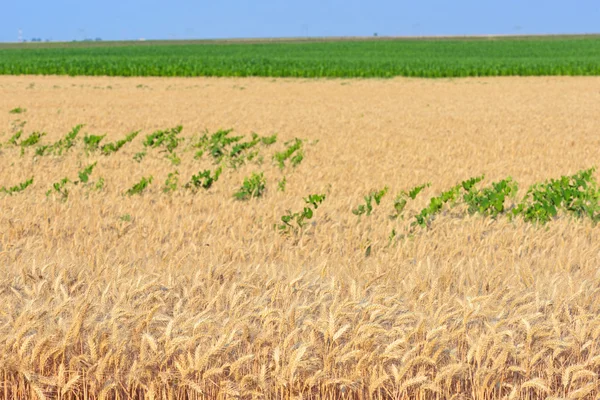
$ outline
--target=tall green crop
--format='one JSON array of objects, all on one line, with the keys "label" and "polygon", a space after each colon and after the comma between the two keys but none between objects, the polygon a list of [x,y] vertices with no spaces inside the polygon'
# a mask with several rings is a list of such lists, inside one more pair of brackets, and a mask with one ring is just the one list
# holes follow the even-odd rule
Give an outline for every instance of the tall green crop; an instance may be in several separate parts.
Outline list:
[{"label": "tall green crop", "polygon": [[75,46],[63,45],[59,48],[46,48],[42,45],[32,48],[17,44],[0,49],[0,74],[91,75],[106,76],[258,76],[315,78],[324,77],[375,77],[384,78],[396,76],[439,78],[444,77],[572,75],[600,75],[600,37],[587,37],[527,38],[486,38],[448,39],[332,41],[253,43],[233,43],[139,44],[133,43],[117,46],[87,47],[79,43]]}]

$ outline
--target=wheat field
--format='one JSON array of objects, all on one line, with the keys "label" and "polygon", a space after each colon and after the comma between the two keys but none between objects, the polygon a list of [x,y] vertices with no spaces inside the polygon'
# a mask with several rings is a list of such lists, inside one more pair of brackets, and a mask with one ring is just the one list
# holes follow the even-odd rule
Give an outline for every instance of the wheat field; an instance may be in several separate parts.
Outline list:
[{"label": "wheat field", "polygon": [[[390,219],[394,194],[425,182],[432,183],[407,209],[407,216],[420,210],[430,197],[467,178],[485,173],[487,182],[513,176],[523,193],[530,184],[598,165],[600,158],[600,78],[537,78],[337,80],[195,78],[191,79],[28,77],[0,77],[0,186],[11,186],[34,176],[34,183],[21,193],[0,197],[0,399],[232,399],[495,399],[596,398],[600,393],[600,230],[589,221],[560,217],[543,226],[447,211],[426,228],[390,243],[389,234],[410,221]],[[236,135],[279,135],[274,148],[263,148],[264,161],[226,169],[210,190],[162,192],[167,175],[177,170],[182,184],[201,169],[215,168],[210,158],[196,159],[188,144],[202,132],[233,128]],[[55,142],[77,124],[85,124],[83,132],[117,140],[133,130],[142,133],[112,156],[84,152],[81,142],[60,156],[35,156],[34,150],[5,144],[24,120],[23,132],[45,131],[41,143]],[[176,166],[158,150],[150,150],[141,163],[133,160],[147,134],[182,124],[181,163]],[[302,210],[305,195],[323,193],[327,196],[303,231],[286,235],[273,228],[287,210]],[[97,161],[90,179],[106,181],[101,191],[71,183],[66,201],[47,191],[64,176],[76,181],[79,169]],[[279,168],[270,158],[293,138],[306,139],[304,160],[296,167]],[[264,196],[240,202],[232,197],[246,176],[259,171],[267,178]],[[389,193],[368,217],[351,213],[368,192],[388,185]],[[143,177],[153,175],[153,182],[140,196],[122,194]],[[27,110],[20,114],[8,113],[17,106]],[[286,191],[277,190],[285,175]]]}]

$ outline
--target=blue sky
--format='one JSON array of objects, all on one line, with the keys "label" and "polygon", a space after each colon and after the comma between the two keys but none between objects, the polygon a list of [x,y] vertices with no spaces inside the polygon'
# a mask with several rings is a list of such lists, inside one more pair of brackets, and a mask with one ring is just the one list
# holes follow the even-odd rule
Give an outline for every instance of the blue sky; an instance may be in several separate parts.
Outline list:
[{"label": "blue sky", "polygon": [[370,36],[377,32],[380,36],[518,34],[600,33],[600,0],[432,0],[428,1],[360,0],[218,0],[208,1],[176,0],[168,1],[150,0],[142,1],[120,0],[86,1],[60,0],[4,0],[0,10],[0,42],[17,41],[18,30],[22,29],[24,39],[38,38],[65,41],[99,37],[105,40],[148,39],[237,38],[315,36]]}]

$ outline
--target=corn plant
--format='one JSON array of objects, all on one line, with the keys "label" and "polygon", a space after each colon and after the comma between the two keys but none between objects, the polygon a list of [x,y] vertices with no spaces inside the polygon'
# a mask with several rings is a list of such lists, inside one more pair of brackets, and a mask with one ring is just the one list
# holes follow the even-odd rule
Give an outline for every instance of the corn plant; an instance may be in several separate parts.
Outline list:
[{"label": "corn plant", "polygon": [[259,144],[261,140],[258,134],[252,132],[252,140],[245,142],[238,142],[233,145],[228,155],[232,158],[236,158],[240,156],[243,152],[252,148]]},{"label": "corn plant", "polygon": [[505,212],[505,201],[507,197],[515,197],[519,186],[509,177],[501,181],[492,183],[491,186],[478,190],[474,186],[464,194],[463,198],[468,207],[468,211],[471,215],[477,213],[494,218]]},{"label": "corn plant", "polygon": [[134,49],[130,46],[108,46],[101,49],[81,49],[79,45],[28,52],[18,48],[0,50],[0,74],[139,76],[256,76],[309,78],[324,77],[376,77],[387,78],[395,76],[424,77],[451,77],[517,75],[522,76],[567,75],[598,75],[600,70],[597,60],[598,37],[592,36],[580,38],[563,37],[550,40],[546,38],[496,39],[492,41],[452,39],[446,40],[429,39],[417,41],[407,40],[366,41],[362,40],[337,42],[321,41],[301,43],[239,44],[223,43],[201,44],[148,44]]},{"label": "corn plant", "polygon": [[243,139],[243,136],[229,136],[233,129],[222,130],[221,129],[209,136],[206,132],[193,147],[199,149],[196,153],[195,158],[201,158],[204,153],[207,152],[212,156],[215,162],[220,162],[225,155],[229,152],[228,147],[235,143],[237,143]]},{"label": "corn plant", "polygon": [[358,216],[365,214],[368,216],[370,215],[373,209],[373,205],[372,203],[374,200],[376,205],[379,205],[382,199],[388,191],[388,187],[387,186],[382,189],[378,191],[371,191],[368,195],[364,197],[365,203],[357,206],[354,210],[353,208],[352,213]]},{"label": "corn plant", "polygon": [[390,219],[397,219],[398,217],[402,217],[402,215],[409,199],[415,200],[419,193],[424,189],[430,186],[430,183],[426,183],[424,184],[415,186],[407,192],[403,191],[398,194],[394,200],[394,214],[390,215]]},{"label": "corn plant", "polygon": [[47,191],[46,194],[47,197],[54,193],[60,196],[61,201],[65,201],[67,200],[69,195],[69,191],[67,187],[65,186],[71,181],[66,177],[57,182],[53,183],[52,188]]},{"label": "corn plant", "polygon": [[168,193],[173,192],[178,189],[177,188],[179,181],[179,174],[177,170],[173,172],[169,173],[164,185],[163,190],[162,188],[163,193]]},{"label": "corn plant", "polygon": [[100,177],[96,182],[96,183],[94,186],[94,190],[99,191],[100,191],[104,188],[105,184],[105,181],[103,177]]},{"label": "corn plant", "polygon": [[222,171],[222,167],[218,167],[212,175],[210,170],[201,171],[197,174],[192,176],[189,182],[185,186],[185,188],[190,189],[197,189],[202,188],[207,190],[217,181]]},{"label": "corn plant", "polygon": [[257,198],[262,196],[266,189],[266,181],[262,172],[260,173],[254,173],[249,177],[245,178],[242,185],[238,191],[234,193],[234,197],[238,200],[247,200],[253,197]]},{"label": "corn plant", "polygon": [[24,191],[25,189],[33,183],[34,178],[32,176],[31,178],[14,186],[8,188],[4,187],[0,187],[0,193],[5,193],[10,195]]},{"label": "corn plant", "polygon": [[287,181],[286,177],[284,176],[278,183],[278,191],[285,192]]},{"label": "corn plant", "polygon": [[164,157],[171,161],[172,165],[177,166],[181,164],[181,158],[174,152],[173,152]]},{"label": "corn plant", "polygon": [[156,131],[151,134],[147,135],[143,143],[145,147],[153,148],[164,147],[168,153],[172,153],[178,146],[180,142],[184,140],[184,139],[177,136],[181,133],[183,127],[180,125],[170,129],[164,130],[160,130]]},{"label": "corn plant", "polygon": [[277,142],[277,134],[272,134],[274,135],[262,137],[261,139],[261,143],[266,146],[269,146]]},{"label": "corn plant", "polygon": [[147,177],[149,178],[143,177],[142,177],[140,181],[132,186],[132,187],[125,192],[126,195],[131,196],[136,194],[140,194],[145,191],[146,188],[151,184],[153,180],[152,176]]},{"label": "corn plant", "polygon": [[98,150],[100,146],[100,142],[103,140],[106,135],[89,135],[85,134],[83,139],[84,147],[85,151],[89,153],[94,152]]},{"label": "corn plant", "polygon": [[446,203],[455,203],[457,200],[461,189],[467,192],[471,190],[477,183],[484,179],[484,175],[479,177],[475,177],[468,179],[444,192],[439,196],[431,198],[428,206],[422,209],[420,213],[415,216],[415,221],[411,224],[414,226],[418,225],[422,227],[427,227],[435,216],[438,213],[442,211],[443,207]]},{"label": "corn plant", "polygon": [[84,126],[81,124],[74,127],[65,137],[54,144],[53,147],[54,152],[60,155],[61,153],[69,151],[73,147],[74,147],[79,133]]},{"label": "corn plant", "polygon": [[123,139],[119,140],[115,142],[105,144],[101,146],[100,150],[103,155],[109,155],[115,153],[121,149],[124,145],[133,141],[140,131],[135,131],[130,133]]},{"label": "corn plant", "polygon": [[147,154],[146,150],[141,152],[139,152],[134,155],[133,158],[136,162],[141,163],[144,158]]},{"label": "corn plant", "polygon": [[273,157],[281,170],[285,167],[285,163],[289,158],[291,163],[294,167],[300,164],[303,159],[304,155],[303,150],[303,141],[297,138],[292,142],[285,142],[286,149],[281,152],[276,152]]},{"label": "corn plant", "polygon": [[26,112],[26,109],[21,107],[17,107],[9,111],[10,114],[20,114]]},{"label": "corn plant", "polygon": [[68,151],[75,146],[77,139],[78,134],[85,125],[79,124],[74,127],[65,137],[50,145],[39,146],[36,150],[36,155],[42,156],[47,154],[62,155],[63,153]]},{"label": "corn plant", "polygon": [[531,186],[518,206],[512,210],[512,217],[522,216],[525,221],[545,223],[558,216],[560,211],[578,218],[588,217],[596,222],[600,220],[600,191],[593,175],[595,168],[583,170],[571,176],[563,176],[558,179],[552,179],[543,183],[538,183]]},{"label": "corn plant", "polygon": [[23,131],[21,130],[16,131],[7,142],[7,144],[15,146],[19,146],[19,142],[18,142],[23,133]]},{"label": "corn plant", "polygon": [[314,212],[325,199],[327,195],[323,194],[313,194],[303,199],[306,205],[301,212],[297,212],[293,213],[288,209],[287,214],[282,216],[280,220],[284,223],[277,226],[280,232],[285,233],[296,232],[302,229],[305,225],[307,220],[312,219]]},{"label": "corn plant", "polygon": [[82,183],[88,183],[89,179],[89,177],[91,174],[97,163],[98,162],[94,162],[94,163],[89,165],[82,170],[81,169],[78,173],[79,181],[74,182],[75,184]]},{"label": "corn plant", "polygon": [[26,147],[30,147],[35,145],[39,142],[42,137],[46,135],[46,133],[40,132],[33,132],[27,138],[22,141],[21,141],[19,145],[23,148]]}]

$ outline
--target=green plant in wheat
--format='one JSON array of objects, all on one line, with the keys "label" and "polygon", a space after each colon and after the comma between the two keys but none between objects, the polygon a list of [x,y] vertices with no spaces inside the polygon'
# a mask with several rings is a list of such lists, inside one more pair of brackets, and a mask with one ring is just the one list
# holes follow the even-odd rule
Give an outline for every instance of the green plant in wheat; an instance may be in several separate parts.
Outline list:
[{"label": "green plant in wheat", "polygon": [[287,180],[285,176],[278,182],[278,191],[285,192],[286,187],[287,183]]},{"label": "green plant in wheat", "polygon": [[[69,196],[69,189],[67,185],[71,183],[75,185],[82,184],[88,184],[90,175],[97,164],[95,161],[94,163],[87,166],[78,172],[79,180],[73,181],[66,177],[57,182],[53,183],[52,188],[46,192],[46,196],[49,196],[54,193],[54,194],[59,196],[61,200],[66,201]],[[100,179],[92,188],[96,190],[101,190],[104,185],[104,179],[100,178]]]},{"label": "green plant in wheat", "polygon": [[185,188],[190,189],[196,190],[200,188],[209,189],[218,179],[222,172],[222,167],[218,167],[213,174],[210,170],[199,171],[198,174],[193,175],[188,183],[186,183]]},{"label": "green plant in wheat", "polygon": [[537,183],[531,186],[522,200],[511,212],[512,217],[521,216],[525,221],[545,223],[558,216],[561,212],[576,218],[588,217],[595,222],[600,221],[600,191],[594,177],[595,168],[585,169],[571,176],[566,176],[541,183]]},{"label": "green plant in wheat", "polygon": [[142,177],[140,181],[135,184],[129,189],[124,193],[129,196],[130,196],[143,193],[146,189],[152,182],[154,177],[150,176],[148,177]]},{"label": "green plant in wheat", "polygon": [[40,146],[36,148],[36,155],[42,156],[50,154],[57,155],[61,155],[65,152],[70,151],[75,145],[77,141],[77,137],[84,125],[81,124],[77,125],[68,133],[61,139],[51,145],[46,145]]},{"label": "green plant in wheat", "polygon": [[42,137],[46,135],[46,133],[40,132],[32,132],[27,138],[22,141],[21,141],[19,145],[23,148],[26,147],[30,147],[35,145],[40,141]]},{"label": "green plant in wheat", "polygon": [[462,196],[468,207],[468,213],[473,214],[478,213],[484,216],[490,216],[495,219],[500,215],[505,213],[505,200],[510,197],[515,198],[518,188],[517,183],[512,180],[513,179],[509,177],[505,179],[494,183],[489,186],[482,189],[477,189],[474,185]]},{"label": "green plant in wheat", "polygon": [[250,141],[240,142],[235,143],[231,148],[227,155],[228,161],[230,167],[235,169],[242,165],[247,161],[251,161],[255,159],[259,156],[259,151],[249,151],[260,143],[261,143],[261,139],[259,135],[255,133],[252,133],[252,138]]},{"label": "green plant in wheat", "polygon": [[141,152],[137,152],[139,153],[134,154],[133,158],[136,162],[141,163],[143,159],[144,159],[147,154],[146,150]]},{"label": "green plant in wheat", "polygon": [[181,164],[181,158],[174,152],[173,152],[164,157],[171,161],[172,165],[177,166]]},{"label": "green plant in wheat", "polygon": [[266,181],[262,172],[260,173],[252,173],[250,177],[245,178],[242,185],[238,191],[234,193],[234,197],[238,200],[247,200],[251,198],[257,198],[262,196],[266,189]]},{"label": "green plant in wheat", "polygon": [[79,124],[74,127],[70,132],[66,134],[64,138],[61,139],[52,145],[51,151],[55,154],[60,155],[64,152],[67,152],[74,147],[77,141],[77,137],[84,126],[83,124]]},{"label": "green plant in wheat", "polygon": [[67,185],[71,181],[66,177],[64,177],[64,178],[57,182],[53,183],[52,188],[47,191],[46,194],[47,197],[51,195],[53,193],[59,196],[62,201],[66,201],[67,200],[69,195],[69,191]]},{"label": "green plant in wheat", "polygon": [[84,146],[84,150],[88,153],[92,153],[100,149],[100,144],[106,135],[91,135],[85,134],[83,140]]},{"label": "green plant in wheat", "polygon": [[215,163],[219,163],[228,152],[228,148],[232,145],[241,141],[245,136],[230,136],[234,129],[227,129],[225,130],[221,129],[209,136],[207,132],[192,146],[197,149],[195,156],[196,159],[201,158],[206,151],[212,157]]},{"label": "green plant in wheat", "polygon": [[126,137],[115,142],[105,144],[100,147],[101,153],[104,155],[109,155],[115,153],[121,149],[124,145],[133,141],[141,131],[136,131],[129,133]]},{"label": "green plant in wheat", "polygon": [[21,107],[17,107],[15,108],[10,110],[9,113],[12,114],[20,114],[26,112],[26,109]]},{"label": "green plant in wheat", "polygon": [[167,152],[172,153],[184,139],[178,136],[184,128],[180,125],[173,128],[164,130],[160,130],[156,131],[151,134],[147,135],[143,143],[144,146],[150,148],[156,148],[163,147]]},{"label": "green plant in wheat", "polygon": [[358,205],[355,209],[352,210],[352,213],[358,216],[365,214],[368,216],[372,214],[373,207],[372,203],[374,200],[376,205],[379,205],[382,199],[388,191],[388,187],[387,186],[382,189],[378,191],[371,191],[368,195],[364,196],[365,204]]},{"label": "green plant in wheat", "polygon": [[464,181],[457,185],[442,193],[439,196],[431,198],[428,206],[424,208],[415,216],[415,220],[412,224],[412,226],[416,226],[427,227],[436,215],[441,212],[445,204],[450,203],[455,204],[462,188],[467,193],[479,182],[484,179],[484,175],[479,177],[474,177]]},{"label": "green plant in wheat", "polygon": [[21,155],[24,155],[25,148],[33,146],[37,144],[46,133],[40,132],[35,132],[31,133],[28,137],[20,141],[19,140],[23,134],[23,130],[19,130],[14,134],[11,137],[8,141],[7,144],[15,146],[20,146]]},{"label": "green plant in wheat", "polygon": [[21,130],[19,130],[12,135],[7,142],[8,145],[18,146],[19,144],[19,140],[23,133],[23,131]]},{"label": "green plant in wheat", "polygon": [[398,194],[394,200],[394,214],[390,215],[390,219],[396,219],[403,216],[404,211],[409,199],[411,200],[415,200],[419,193],[424,189],[430,186],[430,183],[426,183],[424,184],[415,186],[408,191],[402,191]]},{"label": "green plant in wheat", "polygon": [[304,141],[297,138],[292,141],[284,143],[287,147],[283,151],[275,153],[273,157],[280,169],[282,169],[285,167],[285,163],[289,158],[291,165],[295,167],[301,163],[304,157],[303,146]]},{"label": "green plant in wheat", "polygon": [[104,188],[105,184],[105,179],[102,177],[100,177],[96,182],[93,188],[93,189],[97,191],[101,191]]},{"label": "green plant in wheat", "polygon": [[327,195],[323,194],[312,194],[303,199],[306,205],[304,206],[303,211],[292,213],[289,209],[286,214],[281,217],[282,224],[277,226],[280,232],[284,233],[297,232],[303,229],[306,223],[306,220],[312,219],[314,212],[325,199]]},{"label": "green plant in wheat", "polygon": [[33,183],[34,178],[32,177],[25,181],[18,184],[14,186],[8,188],[4,187],[0,187],[0,193],[5,193],[10,195],[24,191],[25,189]]},{"label": "green plant in wheat", "polygon": [[89,182],[89,177],[97,164],[97,162],[93,162],[95,163],[89,165],[83,169],[78,172],[79,181],[75,181],[74,183],[77,184],[81,183],[85,184]]},{"label": "green plant in wheat", "polygon": [[168,193],[176,191],[179,183],[179,173],[176,169],[174,172],[169,173],[167,178],[162,189],[163,193]]},{"label": "green plant in wheat", "polygon": [[24,130],[24,126],[26,125],[27,121],[16,120],[11,122],[11,132],[13,132],[13,134],[9,139],[7,142],[8,145],[17,146],[19,145],[19,140],[22,135]]}]

